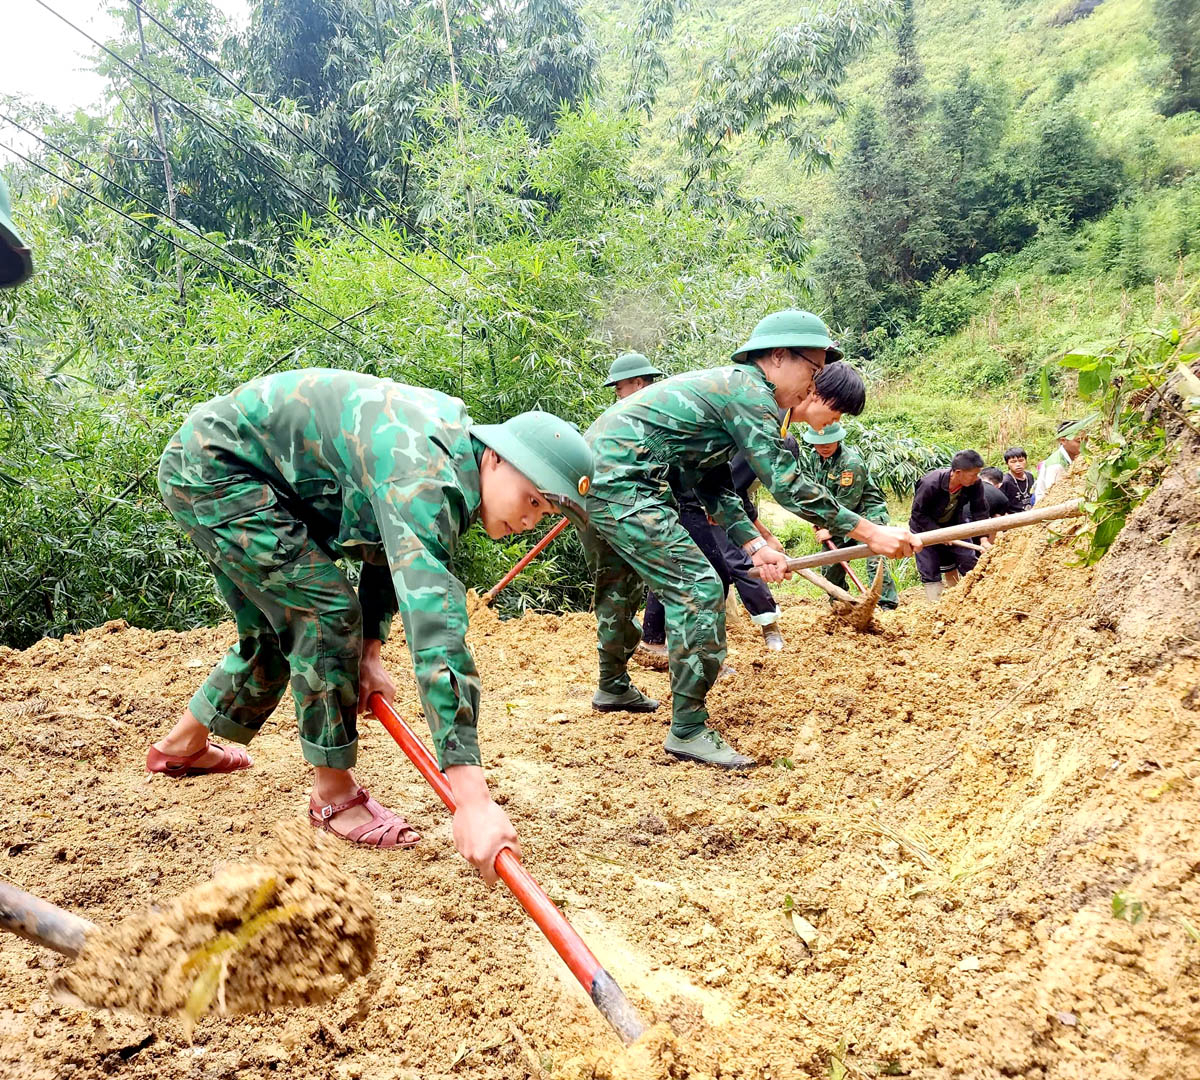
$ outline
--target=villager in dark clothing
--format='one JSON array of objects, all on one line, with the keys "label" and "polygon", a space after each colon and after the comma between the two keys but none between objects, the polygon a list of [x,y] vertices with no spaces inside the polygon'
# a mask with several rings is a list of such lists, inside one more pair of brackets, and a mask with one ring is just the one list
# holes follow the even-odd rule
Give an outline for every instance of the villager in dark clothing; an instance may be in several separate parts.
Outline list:
[{"label": "villager in dark clothing", "polygon": [[[909,529],[913,532],[926,532],[972,520],[978,521],[989,517],[986,499],[978,476],[984,465],[982,457],[975,450],[963,450],[954,455],[950,468],[935,469],[926,474],[918,483],[910,515]],[[936,602],[946,584],[956,584],[962,575],[972,570],[979,556],[970,549],[948,544],[936,544],[923,547],[915,556],[920,578],[924,586],[927,599]],[[956,567],[947,573],[943,583],[942,569],[944,565]],[[984,537],[983,543],[986,548],[991,542]]]}]

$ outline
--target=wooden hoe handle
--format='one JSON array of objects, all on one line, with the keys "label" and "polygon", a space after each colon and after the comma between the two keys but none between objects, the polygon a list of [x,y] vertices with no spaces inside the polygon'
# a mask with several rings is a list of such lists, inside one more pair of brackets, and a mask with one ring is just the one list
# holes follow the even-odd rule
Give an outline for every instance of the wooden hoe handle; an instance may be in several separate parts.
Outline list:
[{"label": "wooden hoe handle", "polygon": [[[947,543],[957,540],[968,540],[976,536],[988,535],[1045,521],[1082,515],[1083,498],[1067,502],[976,522],[970,522],[916,534],[924,546]],[[813,554],[789,560],[788,569],[792,571],[829,565],[875,555],[865,543]]]}]

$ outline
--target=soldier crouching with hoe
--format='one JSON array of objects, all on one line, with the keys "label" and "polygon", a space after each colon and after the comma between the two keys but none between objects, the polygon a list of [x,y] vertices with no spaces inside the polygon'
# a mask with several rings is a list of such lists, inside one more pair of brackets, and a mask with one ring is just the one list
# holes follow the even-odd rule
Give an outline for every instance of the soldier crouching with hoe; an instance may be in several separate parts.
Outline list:
[{"label": "soldier crouching with hoe", "polygon": [[[763,484],[784,508],[839,535],[864,541],[878,554],[901,557],[916,547],[908,530],[875,524],[840,506],[822,487],[805,479],[781,438],[777,414],[781,406],[816,430],[864,407],[865,390],[860,376],[847,365],[825,362],[841,358],[820,317],[804,311],[782,311],[763,319],[729,365],[694,371],[661,380],[608,408],[585,435],[595,456],[595,477],[588,499],[589,521],[581,536],[595,582],[600,678],[592,706],[599,711],[654,711],[659,705],[632,685],[626,667],[641,635],[636,617],[643,580],[666,606],[673,723],[664,748],[673,756],[726,768],[745,768],[754,765],[709,728],[705,700],[726,655],[724,593],[716,574],[682,527],[670,486],[693,487],[705,472],[727,463],[740,449]],[[715,493],[699,489],[709,513],[746,552],[767,582],[783,581],[788,559],[760,537],[732,488]]]},{"label": "soldier crouching with hoe", "polygon": [[[379,658],[395,611],[400,612],[417,684],[439,760],[458,803],[452,829],[457,849],[493,884],[495,855],[505,846],[520,851],[513,825],[487,791],[476,735],[481,683],[465,641],[468,620],[465,589],[449,569],[457,538],[477,519],[493,539],[533,528],[544,515],[569,509],[580,514],[592,471],[591,453],[575,426],[544,412],[523,413],[499,425],[475,425],[458,398],[346,370],[297,370],[261,378],[195,409],[164,452],[159,471],[159,488],[169,510],[211,565],[220,592],[234,614],[239,640],[198,689],[178,723],[148,751],[147,769],[173,776],[232,772],[252,765],[244,748],[210,743],[210,733],[239,744],[250,743],[291,683],[304,758],[316,769],[308,816],[313,824],[355,843],[386,848],[410,846],[420,838],[402,817],[371,798],[351,773],[357,754],[356,718],[376,691],[390,701],[395,690]],[[364,563],[357,593],[334,560],[341,556]]]}]

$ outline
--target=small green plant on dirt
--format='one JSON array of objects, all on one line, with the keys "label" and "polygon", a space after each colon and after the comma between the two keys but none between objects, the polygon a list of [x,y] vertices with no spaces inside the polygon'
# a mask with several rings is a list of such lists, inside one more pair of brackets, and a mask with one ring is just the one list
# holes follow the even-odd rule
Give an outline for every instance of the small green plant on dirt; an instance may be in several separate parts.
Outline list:
[{"label": "small green plant on dirt", "polygon": [[1111,902],[1113,918],[1123,920],[1135,925],[1144,919],[1146,914],[1143,902],[1128,892],[1119,891],[1114,893]]},{"label": "small green plant on dirt", "polygon": [[277,881],[271,876],[260,885],[250,900],[241,922],[235,931],[223,931],[212,940],[190,954],[182,966],[185,974],[197,972],[184,1008],[183,1024],[190,1030],[217,1000],[224,1005],[224,991],[230,960],[247,945],[269,928],[288,919],[300,909],[298,904],[268,907],[276,895]]},{"label": "small green plant on dirt", "polygon": [[[1170,461],[1169,446],[1184,427],[1200,438],[1199,385],[1195,371],[1200,353],[1200,328],[1194,315],[1181,325],[1138,333],[1096,350],[1071,352],[1059,358],[1058,365],[1078,372],[1078,393],[1083,400],[1096,405],[1096,411],[1073,426],[1066,434],[1087,434],[1084,452],[1091,463],[1085,509],[1093,525],[1084,532],[1079,553],[1083,565],[1093,565],[1107,552],[1126,522],[1128,516],[1154,488]],[[1049,369],[1043,369],[1043,393],[1049,399]]]}]

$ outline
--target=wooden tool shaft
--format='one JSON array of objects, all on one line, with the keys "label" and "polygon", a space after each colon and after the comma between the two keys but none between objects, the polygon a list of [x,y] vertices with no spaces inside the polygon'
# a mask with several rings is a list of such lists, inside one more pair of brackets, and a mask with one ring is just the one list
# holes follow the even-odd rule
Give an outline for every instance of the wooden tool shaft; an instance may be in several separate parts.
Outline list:
[{"label": "wooden tool shaft", "polygon": [[87,936],[97,928],[95,924],[5,882],[0,882],[0,927],[36,943],[73,958],[82,951]]},{"label": "wooden tool shaft", "polygon": [[[847,574],[856,587],[863,593],[867,592],[866,588],[857,576],[848,562],[841,563]],[[825,546],[830,550],[839,550],[834,541],[831,539],[825,541]]]},{"label": "wooden tool shaft", "polygon": [[569,523],[567,518],[563,517],[554,527],[550,529],[542,539],[507,572],[495,586],[482,596],[484,603],[490,605],[498,593],[515,579],[556,537],[562,533]]},{"label": "wooden tool shaft", "polygon": [[[976,522],[968,522],[914,535],[926,546],[949,543],[955,540],[968,540],[974,536],[988,535],[1046,521],[1082,515],[1083,499],[1076,499],[1068,502]],[[796,571],[801,569],[819,567],[860,558],[870,557],[875,554],[865,543],[788,560],[789,570]]]},{"label": "wooden tool shaft", "polygon": [[803,568],[798,570],[797,574],[834,598],[852,604],[858,603],[862,597],[857,597],[829,581],[821,575]]}]

